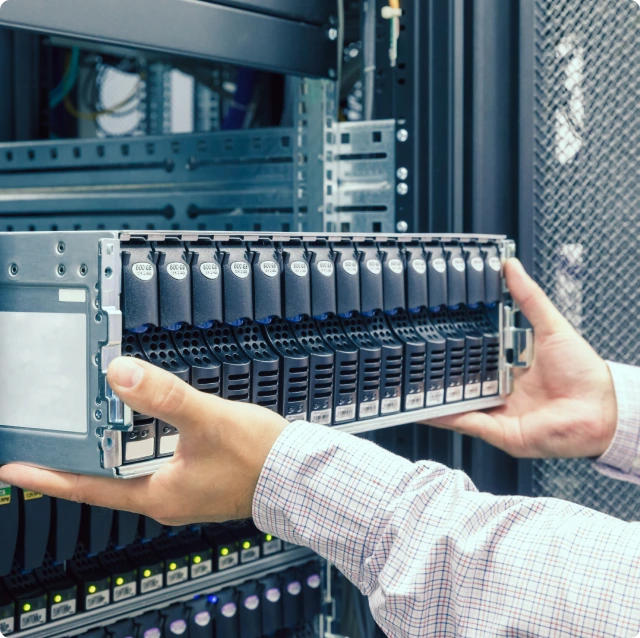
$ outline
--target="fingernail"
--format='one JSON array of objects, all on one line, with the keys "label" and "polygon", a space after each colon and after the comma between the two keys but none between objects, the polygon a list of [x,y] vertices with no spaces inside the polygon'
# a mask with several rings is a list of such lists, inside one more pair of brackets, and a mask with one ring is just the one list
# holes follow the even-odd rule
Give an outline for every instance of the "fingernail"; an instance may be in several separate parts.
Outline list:
[{"label": "fingernail", "polygon": [[144,372],[142,367],[137,363],[135,359],[125,357],[115,360],[110,367],[109,374],[110,382],[123,388],[132,388],[139,384],[142,379]]}]

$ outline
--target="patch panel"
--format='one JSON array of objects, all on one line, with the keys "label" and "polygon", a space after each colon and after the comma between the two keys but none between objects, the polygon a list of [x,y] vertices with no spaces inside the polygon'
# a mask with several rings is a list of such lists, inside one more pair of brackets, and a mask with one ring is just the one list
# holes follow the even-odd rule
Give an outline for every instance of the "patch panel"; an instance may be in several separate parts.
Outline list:
[{"label": "patch panel", "polygon": [[[351,431],[363,431],[461,411],[498,406],[509,388],[510,360],[526,363],[530,351],[509,356],[508,349],[528,339],[514,339],[513,314],[501,272],[503,260],[514,253],[513,243],[499,236],[253,234],[138,232],[0,234],[0,253],[5,266],[0,273],[3,357],[0,368],[6,381],[0,405],[0,461],[17,460],[75,472],[131,477],[148,474],[170,459],[179,444],[179,431],[149,415],[133,414],[112,393],[105,379],[109,361],[122,354],[151,362],[204,392],[230,400],[256,403],[279,413],[289,420],[305,419]],[[40,355],[34,363],[25,362],[20,352],[36,338]],[[24,502],[25,513],[46,505],[46,499],[36,503]],[[28,257],[35,252],[42,256],[38,263]],[[502,315],[509,312],[508,328]]]}]

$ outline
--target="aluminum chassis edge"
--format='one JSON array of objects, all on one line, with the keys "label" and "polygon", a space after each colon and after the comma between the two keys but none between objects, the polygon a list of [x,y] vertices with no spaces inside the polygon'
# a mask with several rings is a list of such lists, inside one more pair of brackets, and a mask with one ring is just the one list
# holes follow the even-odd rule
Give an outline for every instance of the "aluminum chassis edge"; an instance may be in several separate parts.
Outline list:
[{"label": "aluminum chassis edge", "polygon": [[[199,232],[104,232],[0,233],[0,289],[10,290],[12,284],[60,288],[83,288],[88,291],[87,398],[87,432],[82,435],[39,429],[0,426],[0,448],[4,462],[21,461],[43,466],[54,466],[76,472],[130,478],[151,474],[168,462],[171,456],[122,466],[121,437],[114,434],[132,429],[132,412],[112,392],[105,378],[109,363],[121,354],[122,316],[120,310],[121,274],[120,241],[142,236],[151,241],[160,241],[167,237],[188,241],[204,236],[223,242],[239,233]],[[497,396],[395,414],[333,427],[344,432],[359,433],[431,419],[469,410],[483,410],[503,404],[505,396],[512,391],[513,367],[529,367],[533,356],[532,332],[515,327],[516,305],[502,303],[500,311],[500,392]],[[267,236],[275,241],[297,238],[309,241],[316,237],[349,237],[358,242],[374,236],[370,234],[278,233],[242,233],[244,240],[251,241]],[[385,234],[375,235],[376,239],[394,238],[402,243],[414,240],[459,238],[460,234]],[[515,243],[503,236],[485,235],[465,235],[468,239],[488,240],[500,243],[503,261],[515,255]],[[68,463],[68,445],[73,440],[75,463]],[[61,276],[57,269],[63,261],[66,265],[65,274]],[[513,351],[512,363],[507,363],[506,350]],[[88,267],[87,275],[80,275],[81,263]],[[10,272],[12,264],[18,265],[17,275]],[[35,252],[40,258],[38,262],[28,258]],[[99,455],[101,468],[96,467],[96,451]],[[61,242],[65,247],[63,255],[57,249]],[[29,450],[29,458],[24,458],[24,449]],[[505,299],[509,293],[504,286]]]}]

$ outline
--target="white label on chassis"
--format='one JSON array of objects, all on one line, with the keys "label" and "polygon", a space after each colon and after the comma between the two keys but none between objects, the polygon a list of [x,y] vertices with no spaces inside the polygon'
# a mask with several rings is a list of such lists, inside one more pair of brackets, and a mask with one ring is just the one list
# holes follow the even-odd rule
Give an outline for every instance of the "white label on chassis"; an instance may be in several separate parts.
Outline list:
[{"label": "white label on chassis", "polygon": [[278,553],[282,550],[282,541],[279,539],[275,539],[268,542],[263,543],[262,548],[262,552],[263,556],[267,556],[272,555]]},{"label": "white label on chassis", "polygon": [[68,600],[52,605],[50,611],[51,620],[55,620],[63,618],[72,615],[76,613],[76,600]]},{"label": "white label on chassis", "polygon": [[20,617],[20,629],[23,630],[46,623],[46,609],[41,609],[26,613],[22,614]]},{"label": "white label on chassis", "polygon": [[174,585],[186,581],[188,578],[188,569],[186,566],[175,570],[168,572],[166,576],[167,586]]},{"label": "white label on chassis", "polygon": [[336,407],[335,412],[335,421],[338,422],[354,419],[356,415],[356,405],[348,405],[346,406],[340,406]]},{"label": "white label on chassis", "polygon": [[177,280],[183,280],[187,277],[188,273],[188,269],[185,263],[179,262],[173,262],[168,264],[166,268],[169,275],[173,278]]},{"label": "white label on chassis", "polygon": [[155,270],[153,265],[149,263],[143,262],[137,262],[139,263],[134,263],[131,267],[132,274],[139,279],[143,281],[148,281],[152,279],[154,275]]},{"label": "white label on chassis", "polygon": [[489,396],[497,394],[499,390],[499,383],[496,379],[492,381],[487,381],[482,384],[482,396]]},{"label": "white label on chassis", "polygon": [[401,397],[396,397],[394,398],[386,398],[381,401],[381,407],[380,412],[382,415],[399,412],[401,407]]},{"label": "white label on chassis", "polygon": [[85,610],[88,611],[95,608],[104,606],[110,603],[110,594],[109,590],[105,590],[100,592],[86,596],[85,601]]},{"label": "white label on chassis", "polygon": [[234,552],[224,556],[220,556],[218,559],[218,570],[220,571],[228,569],[237,566],[239,563],[239,556],[238,552]]},{"label": "white label on chassis", "polygon": [[134,581],[126,584],[114,587],[113,594],[113,598],[114,602],[121,600],[127,599],[135,596],[137,592],[137,585]]},{"label": "white label on chassis", "polygon": [[463,399],[463,386],[455,386],[453,387],[449,387],[446,392],[446,402],[448,403],[460,401]]},{"label": "white label on chassis", "polygon": [[277,276],[279,272],[279,268],[277,263],[273,261],[265,261],[260,264],[260,268],[265,275],[271,278],[273,278]]},{"label": "white label on chassis", "polygon": [[331,409],[323,410],[315,411],[311,412],[310,418],[310,422],[325,425],[329,425],[331,422]]},{"label": "white label on chassis", "polygon": [[205,278],[209,279],[214,280],[218,278],[220,274],[220,268],[218,264],[213,262],[205,262],[200,265],[200,271]]},{"label": "white label on chassis", "polygon": [[431,407],[441,405],[444,403],[444,393],[445,395],[443,388],[438,390],[434,390],[427,392],[426,403],[426,407]]},{"label": "white label on chassis", "polygon": [[317,263],[317,269],[323,276],[328,277],[332,276],[334,271],[334,266],[332,262],[324,260]]},{"label": "white label on chassis", "polygon": [[15,627],[15,623],[14,618],[8,618],[0,620],[0,634],[9,634],[14,632]]},{"label": "white label on chassis", "polygon": [[424,405],[424,392],[413,394],[408,395],[405,400],[405,409],[408,410],[421,409]]},{"label": "white label on chassis", "polygon": [[360,404],[359,413],[359,419],[365,418],[376,417],[379,413],[379,401],[373,401],[369,402],[365,402]]},{"label": "white label on chassis", "polygon": [[260,548],[256,546],[257,547],[252,547],[248,549],[241,550],[241,554],[240,558],[242,563],[252,562],[260,558]]},{"label": "white label on chassis", "polygon": [[474,399],[480,397],[481,391],[481,383],[474,383],[472,384],[466,384],[464,392],[464,398],[468,400],[469,399]]},{"label": "white label on chassis", "polygon": [[191,578],[193,579],[207,575],[212,573],[212,560],[206,560],[198,564],[191,565]]},{"label": "white label on chassis", "polygon": [[163,582],[162,575],[150,576],[152,577],[143,578],[140,585],[141,585],[140,589],[142,594],[157,590],[162,588]]}]

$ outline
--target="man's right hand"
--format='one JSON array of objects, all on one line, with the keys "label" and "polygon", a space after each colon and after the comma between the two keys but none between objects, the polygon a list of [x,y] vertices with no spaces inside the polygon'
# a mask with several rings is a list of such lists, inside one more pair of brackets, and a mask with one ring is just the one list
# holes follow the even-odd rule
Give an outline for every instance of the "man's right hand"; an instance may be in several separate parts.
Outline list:
[{"label": "man's right hand", "polygon": [[604,453],[614,437],[617,420],[617,406],[613,382],[607,365],[559,312],[537,284],[527,275],[519,261],[511,260],[505,264],[505,274],[510,293],[534,328],[534,361],[530,369],[515,371],[514,391],[507,399],[506,405],[484,413],[480,412],[463,414],[430,421],[429,424],[478,437],[516,457],[596,457]]}]

